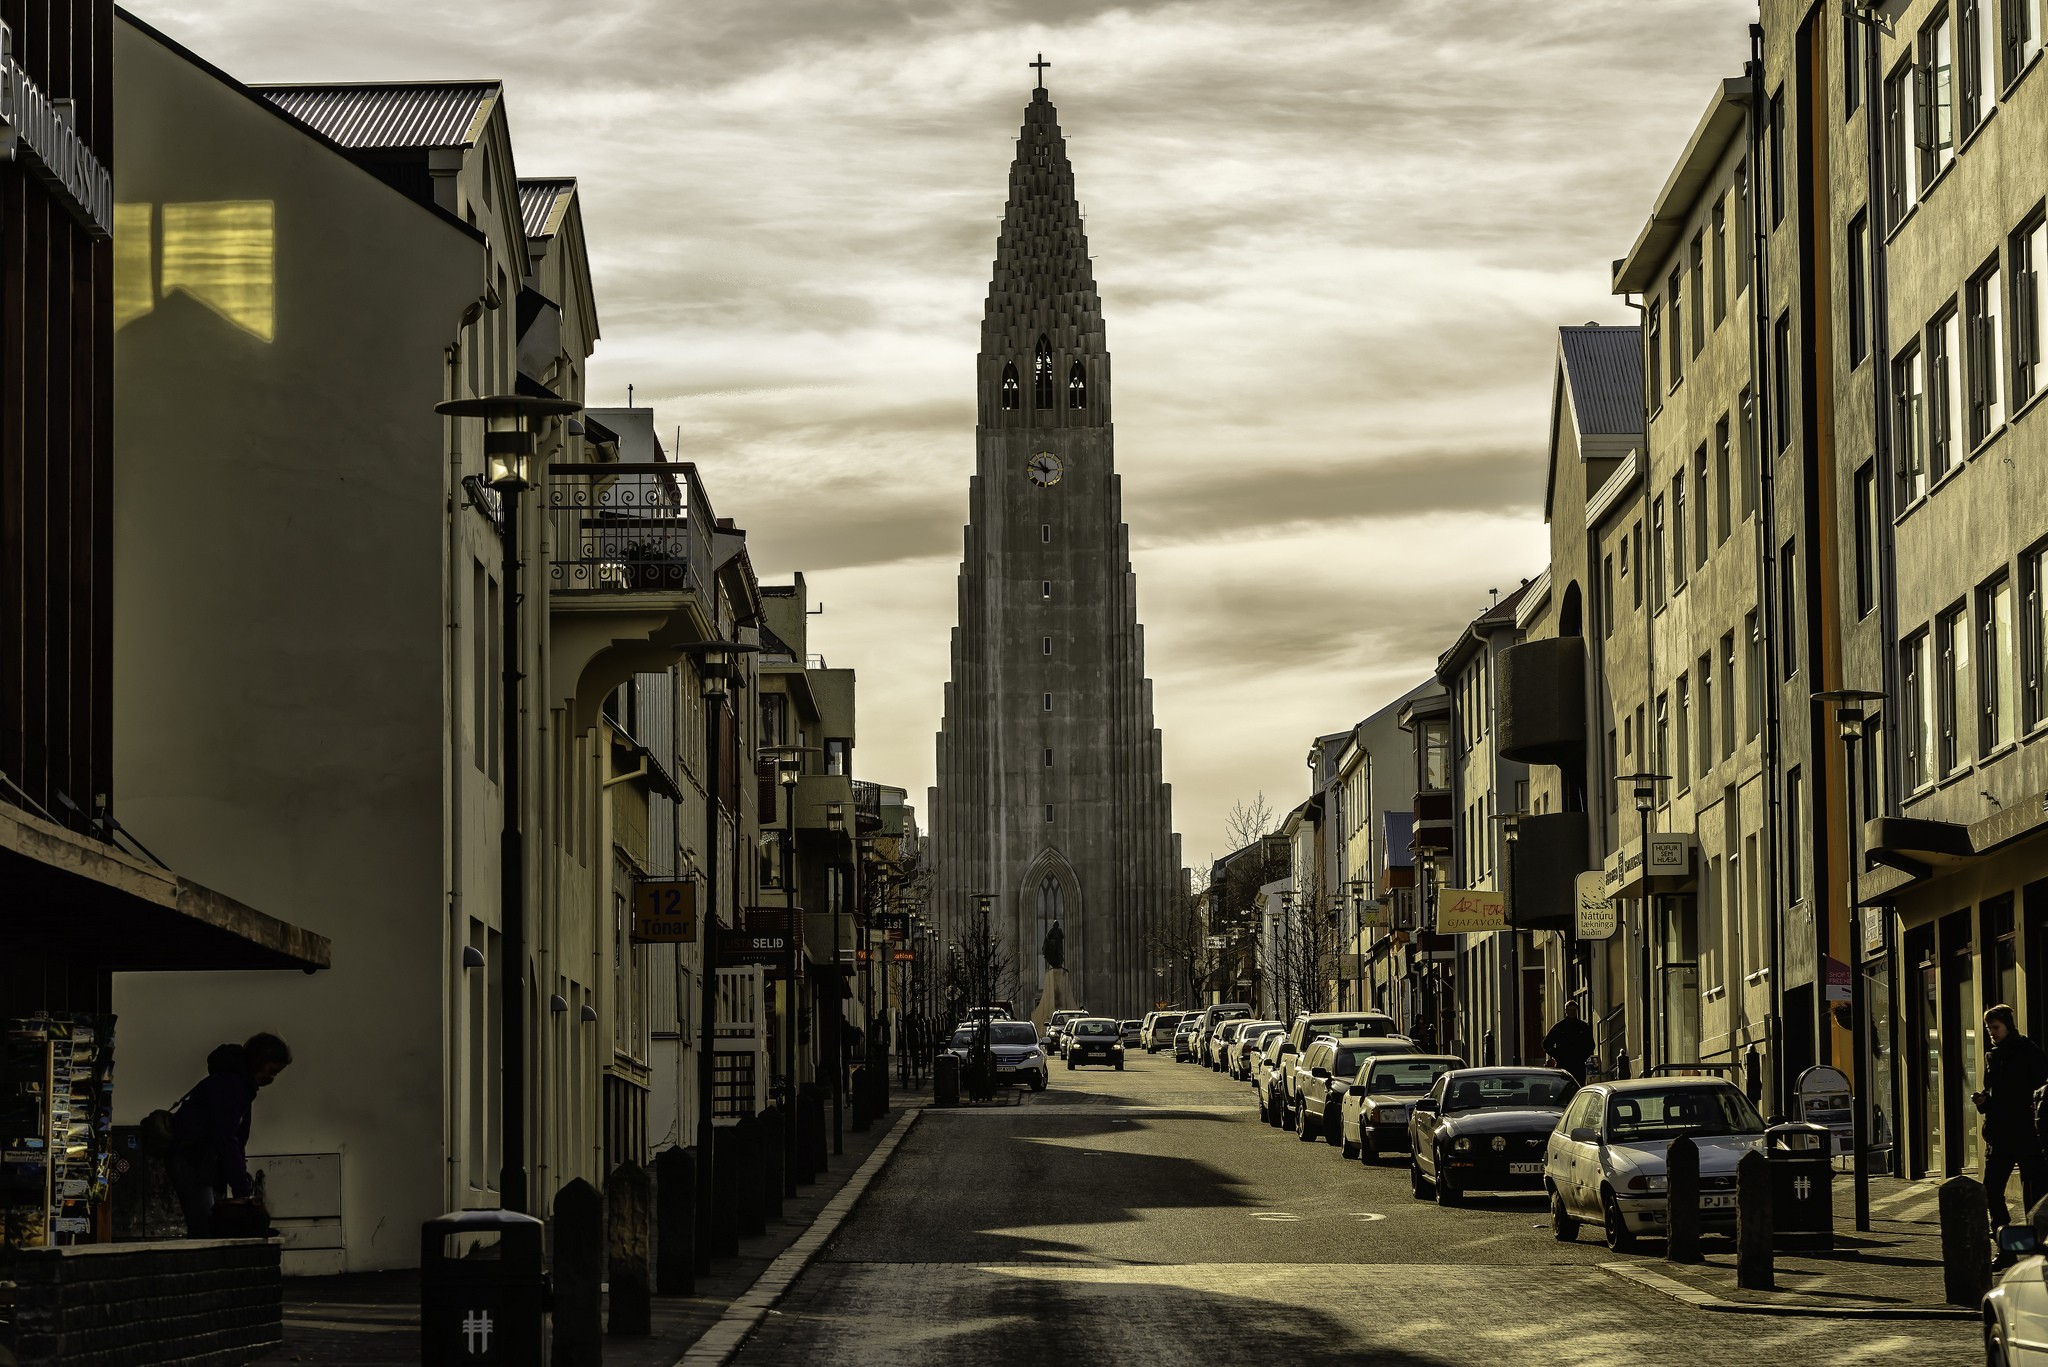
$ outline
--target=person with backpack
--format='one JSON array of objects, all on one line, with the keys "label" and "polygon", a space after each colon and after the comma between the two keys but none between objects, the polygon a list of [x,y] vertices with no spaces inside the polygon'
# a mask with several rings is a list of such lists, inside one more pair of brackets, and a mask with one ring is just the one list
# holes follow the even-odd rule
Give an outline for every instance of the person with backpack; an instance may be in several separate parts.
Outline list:
[{"label": "person with backpack", "polygon": [[171,1146],[167,1161],[171,1182],[184,1213],[189,1237],[197,1239],[220,1237],[216,1232],[217,1207],[226,1206],[254,1207],[253,1186],[246,1161],[254,1098],[293,1061],[286,1042],[274,1034],[258,1033],[242,1044],[221,1044],[208,1055],[208,1076],[188,1092],[169,1114]]},{"label": "person with backpack", "polygon": [[2043,1196],[2044,1177],[2048,1175],[2034,1121],[2033,1097],[2048,1081],[2048,1057],[2032,1040],[2018,1031],[2013,1007],[1998,1003],[1983,1013],[1985,1046],[1982,1089],[1971,1096],[1983,1119],[1982,1133],[1985,1140],[1982,1173],[1990,1225],[1994,1234],[2011,1221],[2005,1191],[2016,1167],[2021,1175],[2025,1209],[2031,1209]]}]

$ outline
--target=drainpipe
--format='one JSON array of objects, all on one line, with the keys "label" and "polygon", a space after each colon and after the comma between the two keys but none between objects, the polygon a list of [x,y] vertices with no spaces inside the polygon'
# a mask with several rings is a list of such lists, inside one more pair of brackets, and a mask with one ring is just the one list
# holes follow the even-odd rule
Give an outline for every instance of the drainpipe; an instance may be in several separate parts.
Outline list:
[{"label": "drainpipe", "polygon": [[[1652,893],[1648,854],[1648,814],[1640,818],[1643,913],[1638,934],[1641,940],[1638,959],[1641,976],[1642,1013],[1639,1025],[1636,1058],[1641,1061],[1645,1075],[1654,1052],[1650,1047],[1652,1028],[1652,980],[1654,969],[1655,898]],[[1648,572],[1647,563],[1637,563],[1636,570],[1644,605],[1643,632],[1645,699],[1645,726],[1637,738],[1637,772],[1656,772],[1649,756],[1649,726],[1655,722],[1654,619],[1657,607],[1651,586],[1641,582]],[[1652,478],[1648,432],[1650,412],[1649,376],[1651,367],[1646,363],[1639,368],[1639,422],[1641,437],[1637,453],[1641,526],[1645,542],[1657,535],[1652,519]],[[1639,313],[1639,335],[1646,350],[1652,344],[1647,332],[1647,299],[1632,302],[1625,293],[1623,303]],[[1661,550],[1645,558],[1651,562],[1658,558]],[[1656,591],[1662,592],[1661,577]]]}]

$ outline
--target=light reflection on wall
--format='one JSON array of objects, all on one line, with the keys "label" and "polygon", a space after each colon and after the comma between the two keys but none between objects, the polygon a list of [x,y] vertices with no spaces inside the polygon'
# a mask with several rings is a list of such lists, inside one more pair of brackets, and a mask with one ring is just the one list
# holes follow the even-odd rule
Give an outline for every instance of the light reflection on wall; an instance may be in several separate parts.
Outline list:
[{"label": "light reflection on wall", "polygon": [[271,201],[222,201],[163,204],[159,212],[149,203],[115,205],[115,321],[117,329],[147,314],[173,291],[181,290],[230,322],[268,343],[275,338],[275,209]]}]

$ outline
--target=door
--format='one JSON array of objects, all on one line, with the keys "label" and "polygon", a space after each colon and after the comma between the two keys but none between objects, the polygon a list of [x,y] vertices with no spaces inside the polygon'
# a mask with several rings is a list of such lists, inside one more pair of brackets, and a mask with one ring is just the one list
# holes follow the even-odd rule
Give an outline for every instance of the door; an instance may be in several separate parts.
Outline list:
[{"label": "door", "polygon": [[1912,1074],[1909,1085],[1917,1176],[1945,1176],[1948,1171],[1942,1100],[1943,1084],[1942,1051],[1939,1029],[1939,969],[1932,927],[1923,927],[1908,936],[1908,959],[1911,988]]}]

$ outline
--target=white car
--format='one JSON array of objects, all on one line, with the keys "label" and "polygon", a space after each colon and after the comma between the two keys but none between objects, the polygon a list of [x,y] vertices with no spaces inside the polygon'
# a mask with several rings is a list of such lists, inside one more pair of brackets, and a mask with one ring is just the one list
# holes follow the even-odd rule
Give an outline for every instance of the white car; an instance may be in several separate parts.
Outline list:
[{"label": "white car", "polygon": [[2030,1223],[2008,1225],[1997,1235],[2001,1251],[2018,1260],[2002,1274],[1982,1302],[1985,1361],[1993,1367],[2017,1367],[2021,1364],[2048,1364],[2048,1258],[2043,1257],[2043,1241]]},{"label": "white car", "polygon": [[1729,1083],[1709,1078],[1647,1078],[1590,1084],[1577,1093],[1551,1136],[1545,1152],[1543,1182],[1550,1201],[1553,1231],[1559,1241],[1575,1240],[1581,1221],[1601,1224],[1609,1249],[1625,1252],[1641,1234],[1665,1234],[1668,1220],[1666,1150],[1671,1140],[1688,1136],[1699,1149],[1701,1230],[1733,1234],[1736,1217],[1736,1165],[1744,1154],[1761,1149],[1765,1124],[1742,1091]]},{"label": "white car", "polygon": [[[1030,1021],[995,1019],[988,1024],[989,1049],[995,1061],[998,1084],[1026,1083],[1034,1091],[1044,1091],[1049,1081],[1049,1064]],[[948,1045],[948,1051],[961,1058],[963,1065],[971,1060],[979,1043],[981,1026],[976,1023],[962,1026]]]}]

